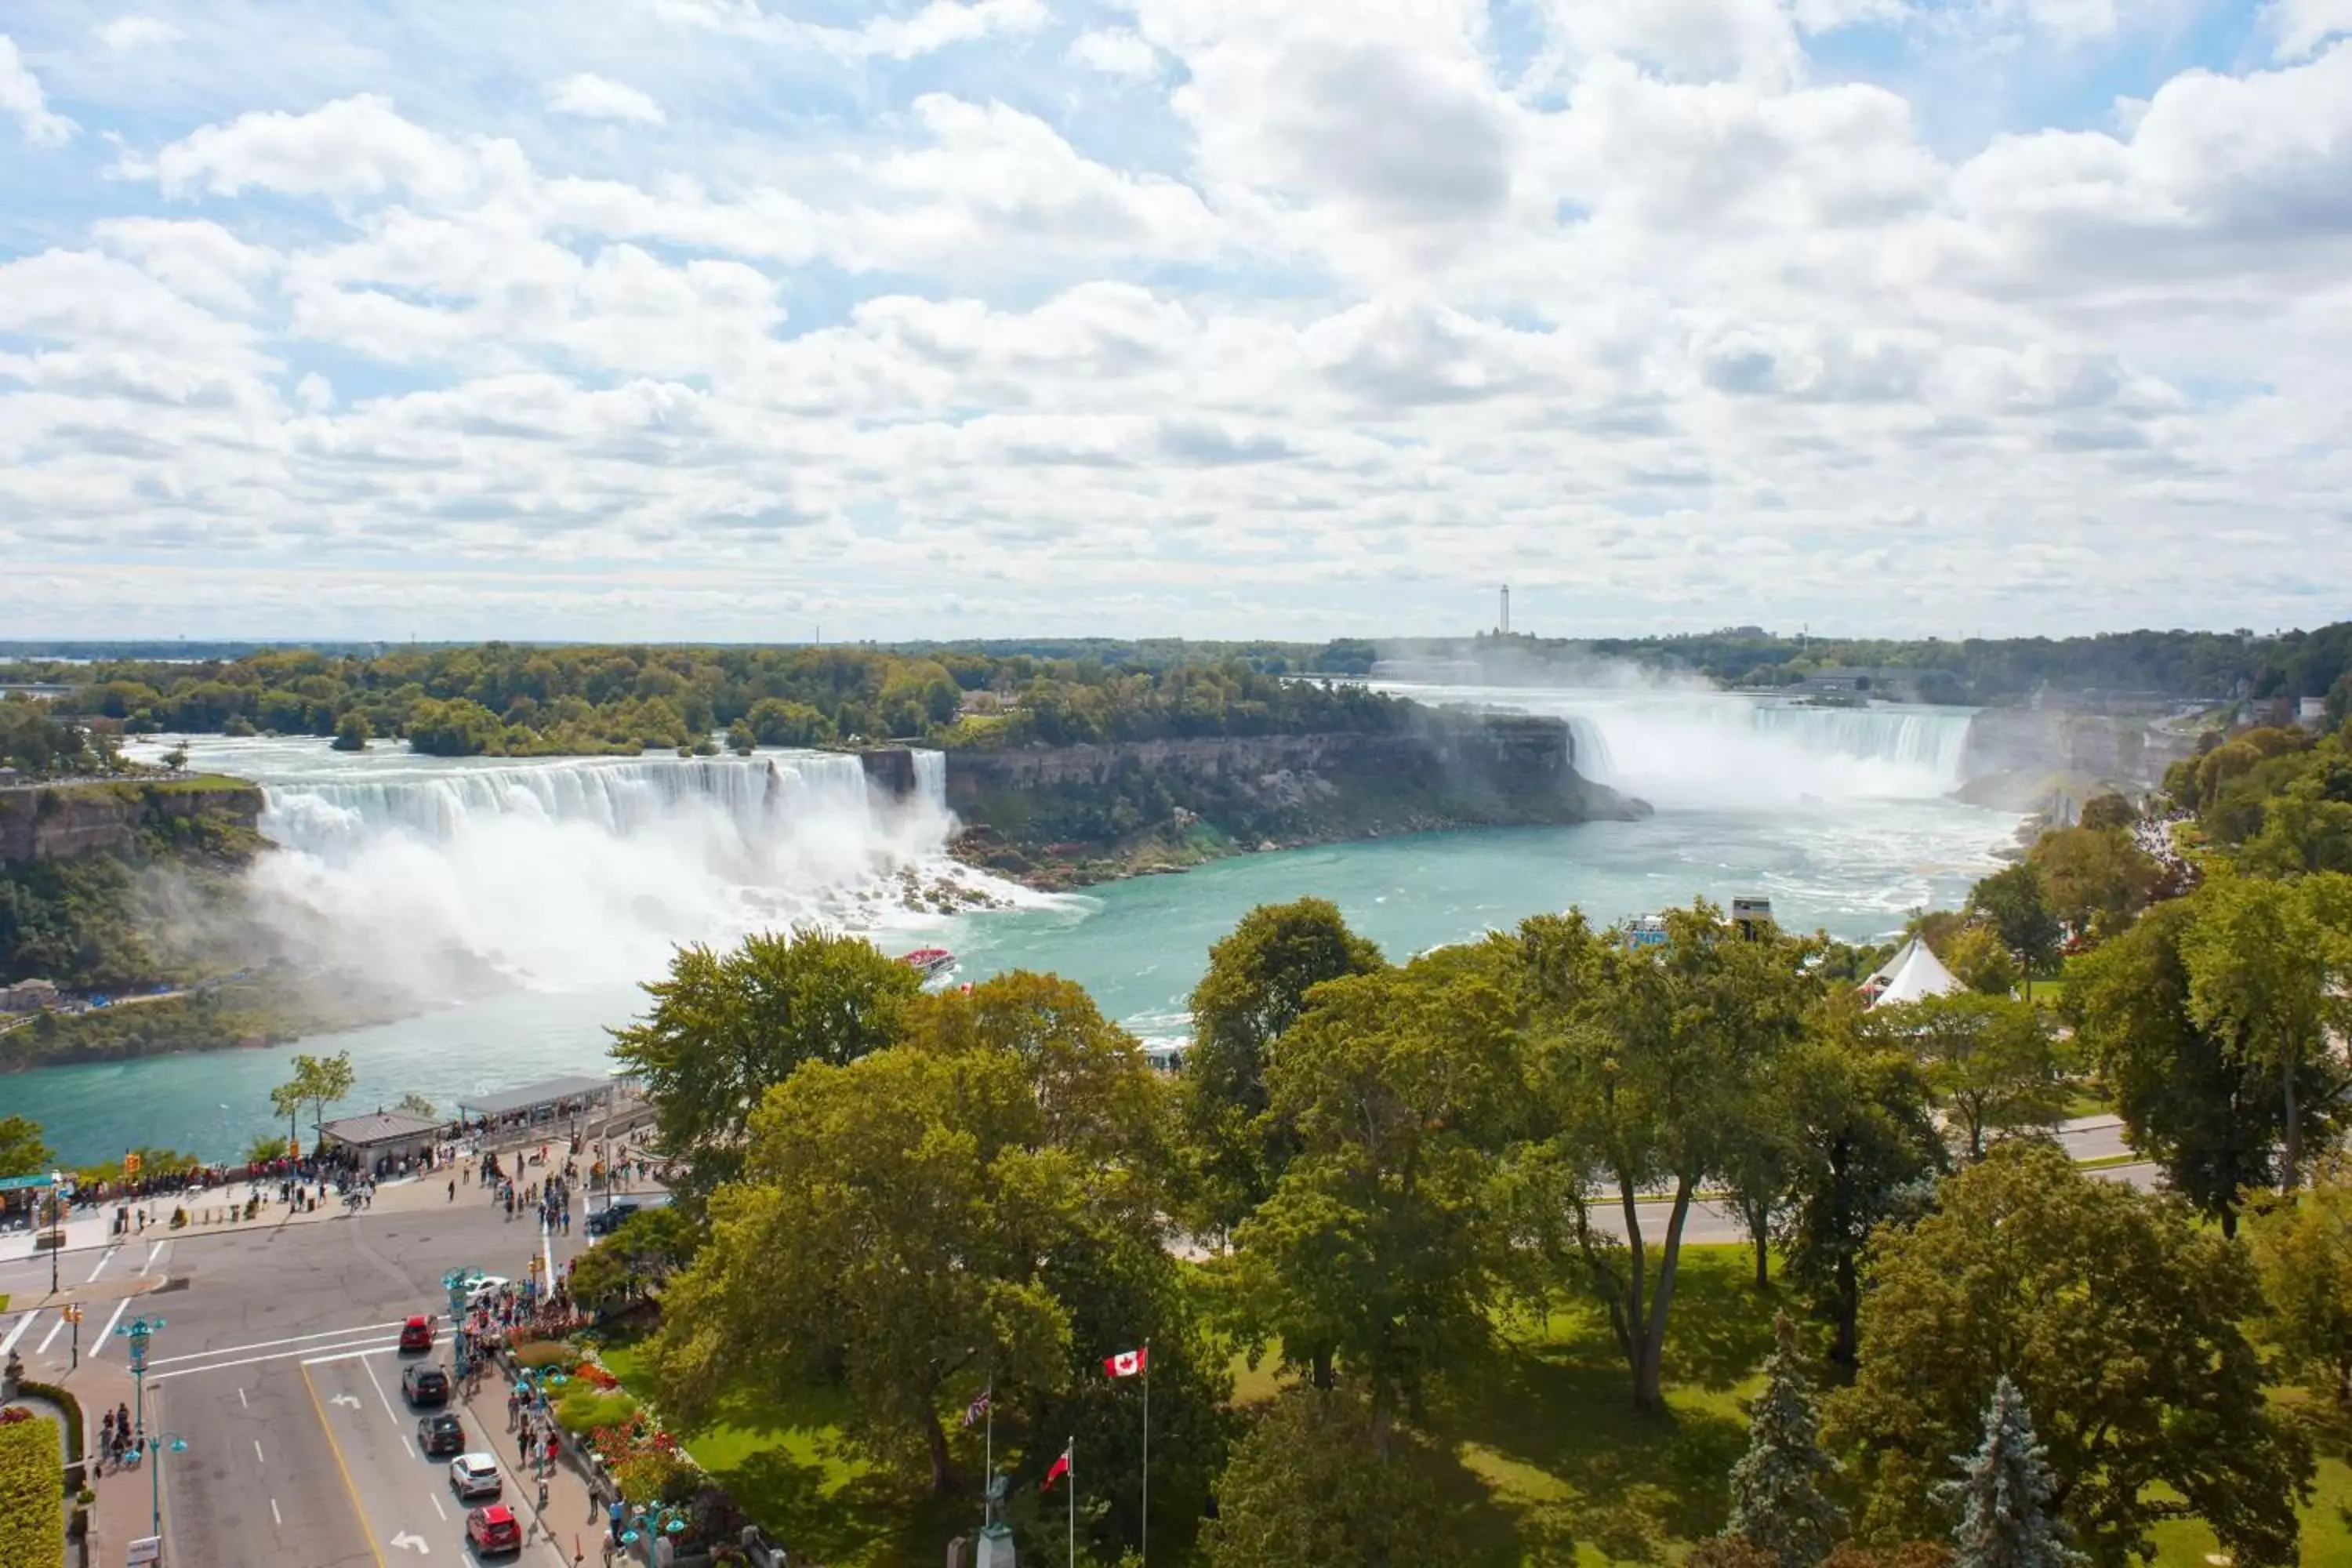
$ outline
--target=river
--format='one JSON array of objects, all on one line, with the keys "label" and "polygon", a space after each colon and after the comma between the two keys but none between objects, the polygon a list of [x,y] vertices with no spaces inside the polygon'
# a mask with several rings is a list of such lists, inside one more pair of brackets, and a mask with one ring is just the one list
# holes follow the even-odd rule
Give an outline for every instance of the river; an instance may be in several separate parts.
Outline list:
[{"label": "river", "polygon": [[[439,1101],[603,1066],[606,1028],[631,1017],[676,941],[729,941],[749,930],[809,918],[870,932],[892,949],[936,941],[961,955],[961,980],[1024,966],[1066,973],[1146,1040],[1181,1038],[1186,996],[1212,943],[1255,903],[1321,895],[1395,958],[1574,904],[1602,922],[1705,894],[1766,893],[1784,924],[1863,940],[1896,929],[1911,909],[1955,902],[2013,834],[2017,819],[1948,799],[1966,771],[1967,711],[1937,709],[1804,710],[1708,692],[1446,690],[1411,694],[1562,714],[1574,723],[1580,768],[1658,806],[1643,821],[1415,836],[1237,857],[1179,876],[1147,877],[1058,898],[1032,894],[953,866],[941,850],[948,826],[936,761],[926,758],[917,801],[899,812],[874,807],[854,759],[782,752],[741,759],[450,761],[415,757],[383,742],[361,756],[331,752],[322,741],[192,739],[192,765],[256,779],[269,795],[263,829],[282,847],[254,873],[262,903],[309,949],[404,980],[420,1001],[415,1016],[287,1047],[45,1068],[0,1079],[4,1109],[35,1117],[68,1162],[97,1162],[139,1142],[228,1158],[273,1124],[267,1098],[294,1050],[351,1050],[359,1080],[344,1112],[388,1105],[412,1090]],[[922,909],[943,884],[1003,906],[946,917]]]}]

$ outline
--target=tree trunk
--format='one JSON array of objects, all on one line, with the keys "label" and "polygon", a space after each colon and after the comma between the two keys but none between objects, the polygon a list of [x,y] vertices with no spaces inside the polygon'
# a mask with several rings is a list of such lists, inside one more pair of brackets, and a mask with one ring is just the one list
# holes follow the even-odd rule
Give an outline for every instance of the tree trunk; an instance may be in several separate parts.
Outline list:
[{"label": "tree trunk", "polygon": [[1337,1385],[1332,1354],[1327,1351],[1318,1351],[1312,1356],[1309,1374],[1312,1386],[1318,1390],[1328,1391]]},{"label": "tree trunk", "polygon": [[1769,1289],[1770,1281],[1769,1268],[1769,1215],[1765,1209],[1759,1207],[1751,1210],[1748,1217],[1754,1256],[1754,1288],[1760,1292]]},{"label": "tree trunk", "polygon": [[1634,1332],[1639,1350],[1634,1367],[1636,1408],[1647,1412],[1663,1412],[1663,1346],[1676,1277],[1682,1237],[1692,1197],[1693,1181],[1687,1176],[1679,1179],[1661,1255],[1661,1274],[1645,1319],[1634,1319]]},{"label": "tree trunk", "polygon": [[925,1437],[931,1465],[931,1495],[935,1498],[945,1498],[952,1494],[954,1480],[947,1437],[936,1412],[928,1412],[924,1417]]},{"label": "tree trunk", "polygon": [[2291,1193],[2296,1190],[2299,1177],[2301,1143],[2300,1108],[2295,1081],[2296,1063],[2290,1056],[2282,1068],[2284,1118],[2284,1164],[2282,1185],[2283,1191]]}]

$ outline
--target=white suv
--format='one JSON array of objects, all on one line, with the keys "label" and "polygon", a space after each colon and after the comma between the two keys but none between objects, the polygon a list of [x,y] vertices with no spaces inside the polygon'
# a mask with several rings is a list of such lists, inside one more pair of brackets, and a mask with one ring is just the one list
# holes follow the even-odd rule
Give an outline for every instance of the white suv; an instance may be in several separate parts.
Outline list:
[{"label": "white suv", "polygon": [[450,1485],[460,1501],[469,1501],[482,1498],[497,1500],[502,1493],[501,1475],[495,1459],[491,1454],[477,1452],[461,1455],[451,1462],[449,1469]]}]

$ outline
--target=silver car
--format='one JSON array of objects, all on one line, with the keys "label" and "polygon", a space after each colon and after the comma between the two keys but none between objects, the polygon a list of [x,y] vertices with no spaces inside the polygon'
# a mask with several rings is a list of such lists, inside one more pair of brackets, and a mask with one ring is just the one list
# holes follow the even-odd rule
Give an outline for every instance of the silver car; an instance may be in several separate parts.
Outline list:
[{"label": "silver car", "polygon": [[470,1501],[479,1499],[498,1500],[502,1492],[501,1474],[493,1455],[482,1452],[461,1454],[449,1466],[449,1479],[453,1490],[460,1501]]}]

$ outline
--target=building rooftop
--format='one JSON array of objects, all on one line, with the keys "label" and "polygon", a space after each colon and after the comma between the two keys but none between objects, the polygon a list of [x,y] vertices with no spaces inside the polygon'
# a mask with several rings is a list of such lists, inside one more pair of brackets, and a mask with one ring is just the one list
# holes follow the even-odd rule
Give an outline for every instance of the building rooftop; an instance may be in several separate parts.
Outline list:
[{"label": "building rooftop", "polygon": [[323,1135],[347,1144],[362,1147],[378,1143],[411,1141],[439,1129],[444,1124],[437,1119],[400,1111],[380,1111],[327,1121],[320,1130]]},{"label": "building rooftop", "polygon": [[459,1101],[459,1109],[483,1117],[495,1117],[603,1093],[613,1087],[613,1079],[604,1076],[575,1075],[553,1079],[505,1090],[469,1097]]}]

